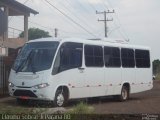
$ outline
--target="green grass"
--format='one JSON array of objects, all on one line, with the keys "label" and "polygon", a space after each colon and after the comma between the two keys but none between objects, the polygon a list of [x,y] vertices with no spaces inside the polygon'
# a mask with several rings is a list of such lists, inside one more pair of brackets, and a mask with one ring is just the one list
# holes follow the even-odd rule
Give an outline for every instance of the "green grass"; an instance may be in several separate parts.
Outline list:
[{"label": "green grass", "polygon": [[[93,120],[93,116],[92,118],[91,116],[94,115],[94,108],[85,103],[81,102],[80,103],[73,107],[65,113],[65,114],[69,115],[67,114],[72,115],[70,120],[84,120],[82,119],[87,120]],[[91,118],[88,117],[90,116]]]},{"label": "green grass", "polygon": [[1,102],[0,103],[0,114],[5,114],[3,113],[8,114],[38,114],[43,112],[47,109],[43,108],[35,107],[31,107],[27,105],[18,105],[15,100],[7,100],[9,101]]},{"label": "green grass", "polygon": [[73,114],[90,114],[94,113],[94,108],[86,104],[86,103],[81,102],[75,106],[66,113]]},{"label": "green grass", "polygon": [[31,114],[32,112],[32,108],[28,108],[17,106],[5,105],[4,103],[0,103],[0,109],[1,107],[0,112],[0,114],[5,114],[3,113],[8,114]]},{"label": "green grass", "polygon": [[[5,114],[3,113],[8,114],[39,114],[47,112],[49,109],[47,108],[53,108],[50,106],[40,106],[37,104],[36,106],[32,106],[31,104],[31,106],[26,104],[27,105],[20,105],[16,103],[16,100],[10,99],[12,100],[8,100],[1,102],[0,103],[0,114]],[[87,103],[80,102],[80,103],[75,106],[74,106],[66,111],[64,114],[90,114],[94,113],[94,108],[86,104]]]}]

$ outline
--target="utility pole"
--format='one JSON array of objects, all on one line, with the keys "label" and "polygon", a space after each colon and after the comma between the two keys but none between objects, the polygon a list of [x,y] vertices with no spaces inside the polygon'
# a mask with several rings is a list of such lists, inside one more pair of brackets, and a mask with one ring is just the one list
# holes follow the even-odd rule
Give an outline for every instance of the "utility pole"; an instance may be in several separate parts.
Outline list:
[{"label": "utility pole", "polygon": [[107,22],[112,21],[113,21],[113,17],[112,19],[108,19],[107,16],[108,13],[114,13],[114,9],[113,11],[107,10],[109,11],[100,12],[96,11],[96,14],[104,14],[104,20],[99,20],[98,18],[98,21],[103,21],[104,23],[105,33],[105,37],[109,37],[108,36],[107,32],[108,34]]},{"label": "utility pole", "polygon": [[59,29],[55,28],[55,38],[57,38],[58,34],[58,30]]}]

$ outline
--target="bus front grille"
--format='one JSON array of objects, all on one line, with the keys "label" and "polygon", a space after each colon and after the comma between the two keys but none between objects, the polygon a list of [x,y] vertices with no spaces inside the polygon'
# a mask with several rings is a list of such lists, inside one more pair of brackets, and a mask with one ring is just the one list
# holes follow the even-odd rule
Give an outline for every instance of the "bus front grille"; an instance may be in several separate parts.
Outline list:
[{"label": "bus front grille", "polygon": [[32,91],[28,90],[17,90],[14,92],[14,96],[22,96],[33,97],[37,98],[37,97]]}]

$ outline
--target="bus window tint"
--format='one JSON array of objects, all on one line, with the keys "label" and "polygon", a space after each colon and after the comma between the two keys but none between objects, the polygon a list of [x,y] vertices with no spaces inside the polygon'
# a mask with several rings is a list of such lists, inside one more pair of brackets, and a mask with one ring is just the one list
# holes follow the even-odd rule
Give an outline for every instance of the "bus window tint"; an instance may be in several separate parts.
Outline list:
[{"label": "bus window tint", "polygon": [[121,52],[122,66],[126,68],[134,68],[135,66],[134,54],[134,50],[133,49],[123,48],[122,47]]},{"label": "bus window tint", "polygon": [[67,70],[80,67],[82,66],[82,56],[83,44],[79,43],[78,43],[66,42],[68,43],[64,43],[61,47],[58,53],[56,58],[55,63],[53,70],[53,74],[54,74]]},{"label": "bus window tint", "polygon": [[150,68],[150,55],[148,50],[135,50],[136,66],[138,68]]},{"label": "bus window tint", "polygon": [[105,66],[108,67],[120,67],[121,66],[120,57],[120,49],[115,47],[104,47],[104,54]]},{"label": "bus window tint", "polygon": [[85,45],[85,65],[88,67],[103,67],[104,63],[103,62],[103,48],[101,46],[89,45]]}]

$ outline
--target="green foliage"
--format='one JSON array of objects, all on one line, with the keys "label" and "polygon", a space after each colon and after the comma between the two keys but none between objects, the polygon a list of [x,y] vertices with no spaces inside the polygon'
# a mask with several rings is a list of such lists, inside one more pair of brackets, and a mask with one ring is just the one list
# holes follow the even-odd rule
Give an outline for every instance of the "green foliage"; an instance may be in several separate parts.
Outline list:
[{"label": "green foliage", "polygon": [[[42,30],[38,28],[29,28],[28,33],[28,39],[31,40],[38,39],[39,38],[43,38],[50,37],[49,32]],[[19,37],[22,38],[24,37],[24,32],[23,32],[19,34]]]},{"label": "green foliage", "polygon": [[90,114],[94,113],[94,108],[90,106],[85,103],[82,102],[72,108],[68,113],[73,114]]},{"label": "green foliage", "polygon": [[156,77],[156,80],[160,80],[160,73],[158,73]]},{"label": "green foliage", "polygon": [[153,73],[156,77],[156,80],[160,80],[160,60],[156,59],[158,60],[154,60],[153,63]]},{"label": "green foliage", "polygon": [[153,74],[156,75],[159,73],[160,73],[160,60],[154,60],[153,63]]}]

